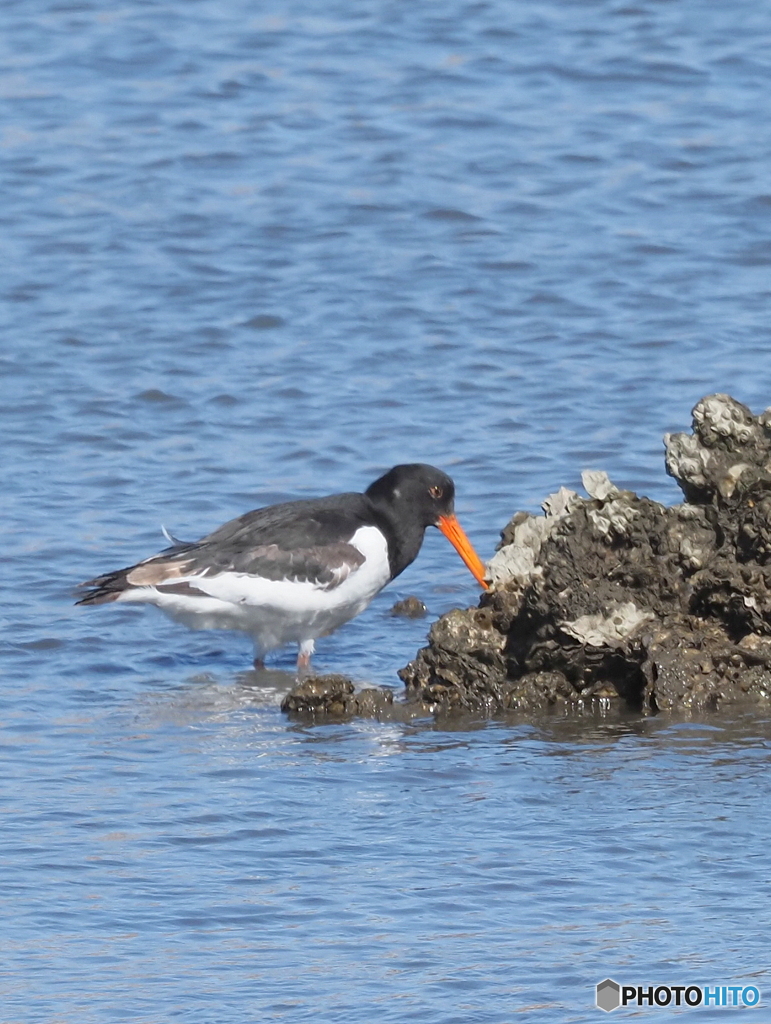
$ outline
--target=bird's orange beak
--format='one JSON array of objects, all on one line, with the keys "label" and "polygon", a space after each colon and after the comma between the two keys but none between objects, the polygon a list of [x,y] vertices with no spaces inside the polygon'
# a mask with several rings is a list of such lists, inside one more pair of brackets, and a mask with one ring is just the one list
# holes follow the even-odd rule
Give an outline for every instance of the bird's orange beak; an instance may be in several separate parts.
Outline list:
[{"label": "bird's orange beak", "polygon": [[440,530],[453,546],[479,584],[486,590],[489,586],[484,577],[485,568],[475,550],[454,514],[447,516],[443,515],[438,518],[437,525]]}]

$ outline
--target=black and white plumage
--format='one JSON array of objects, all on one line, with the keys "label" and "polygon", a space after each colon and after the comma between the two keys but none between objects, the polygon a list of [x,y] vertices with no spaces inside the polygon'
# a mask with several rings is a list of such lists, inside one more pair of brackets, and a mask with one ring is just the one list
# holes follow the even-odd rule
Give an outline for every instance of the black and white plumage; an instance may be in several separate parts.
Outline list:
[{"label": "black and white plumage", "polygon": [[396,466],[364,491],[284,503],[250,511],[194,543],[174,542],[170,548],[127,568],[108,573],[82,584],[88,591],[77,603],[140,602],[154,604],[172,618],[194,628],[237,629],[253,637],[258,665],[266,652],[291,642],[299,644],[298,668],[308,667],[316,638],[326,635],[364,610],[378,592],[417,558],[427,526],[438,526],[448,538],[483,587],[485,570],[454,515],[454,483],[445,473],[423,463]]}]

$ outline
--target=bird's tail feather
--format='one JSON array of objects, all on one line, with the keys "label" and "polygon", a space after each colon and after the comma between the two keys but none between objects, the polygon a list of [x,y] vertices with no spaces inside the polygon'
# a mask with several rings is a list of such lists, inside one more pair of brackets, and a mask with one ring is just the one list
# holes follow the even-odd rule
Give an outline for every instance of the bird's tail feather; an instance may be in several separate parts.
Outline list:
[{"label": "bird's tail feather", "polygon": [[96,605],[103,604],[117,600],[124,591],[133,587],[127,580],[127,575],[135,567],[131,566],[105,574],[80,584],[78,589],[84,592],[75,603],[79,605]]}]

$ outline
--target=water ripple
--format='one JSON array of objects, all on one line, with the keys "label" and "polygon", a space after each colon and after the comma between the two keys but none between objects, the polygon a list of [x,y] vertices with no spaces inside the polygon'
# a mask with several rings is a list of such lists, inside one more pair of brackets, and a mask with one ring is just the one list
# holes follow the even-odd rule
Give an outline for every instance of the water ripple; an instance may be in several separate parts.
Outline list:
[{"label": "water ripple", "polygon": [[[729,6],[610,1],[411,5],[290,2],[271,14],[243,0],[103,7],[41,1],[5,4],[0,141],[3,346],[0,355],[6,585],[0,598],[2,653],[4,1013],[25,1021],[287,1020],[485,1022],[595,1019],[594,984],[602,978],[764,984],[769,723],[762,718],[655,720],[605,718],[346,724],[313,729],[287,722],[277,709],[292,681],[289,651],[263,677],[247,671],[250,644],[236,636],[190,633],[137,609],[73,609],[72,585],[112,565],[127,564],[164,544],[160,525],[193,538],[253,506],[335,490],[359,489],[394,462],[423,459],[446,467],[458,482],[458,512],[482,554],[489,556],[507,519],[563,484],[579,488],[582,468],[606,468],[618,484],[669,502],[680,497],[664,472],[660,435],[687,427],[690,406],[708,391],[729,391],[758,411],[769,404],[768,289],[768,8],[754,0]],[[320,644],[319,666],[396,686],[395,672],[423,642],[427,623],[388,616],[394,600],[417,593],[434,615],[476,599],[473,583],[439,536],[429,535],[420,558],[363,616]]]}]

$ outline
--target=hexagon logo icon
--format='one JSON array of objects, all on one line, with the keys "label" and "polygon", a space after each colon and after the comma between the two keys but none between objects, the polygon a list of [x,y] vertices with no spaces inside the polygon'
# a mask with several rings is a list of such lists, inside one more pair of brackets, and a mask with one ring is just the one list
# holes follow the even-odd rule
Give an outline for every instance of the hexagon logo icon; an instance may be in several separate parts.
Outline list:
[{"label": "hexagon logo icon", "polygon": [[619,1007],[620,1003],[620,985],[611,979],[606,979],[596,985],[596,1006],[606,1012],[609,1012]]}]

